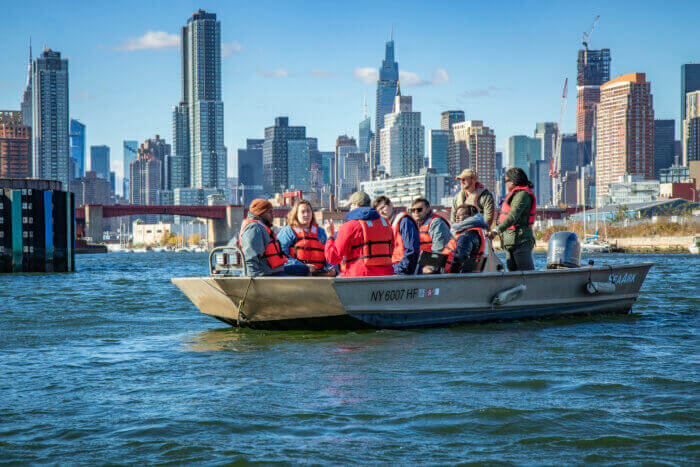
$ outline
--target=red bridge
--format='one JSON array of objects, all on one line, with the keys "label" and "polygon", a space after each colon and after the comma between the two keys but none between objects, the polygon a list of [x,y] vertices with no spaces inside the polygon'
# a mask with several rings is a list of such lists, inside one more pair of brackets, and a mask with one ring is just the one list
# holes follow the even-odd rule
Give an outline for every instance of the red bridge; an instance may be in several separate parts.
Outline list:
[{"label": "red bridge", "polygon": [[[216,219],[224,219],[226,216],[226,210],[227,206],[181,206],[159,205],[89,205],[75,209],[75,219],[85,219],[85,208],[90,209],[94,207],[101,206],[102,210],[102,217],[106,218],[137,215],[176,215],[203,218]],[[231,206],[241,208],[243,206]]]}]

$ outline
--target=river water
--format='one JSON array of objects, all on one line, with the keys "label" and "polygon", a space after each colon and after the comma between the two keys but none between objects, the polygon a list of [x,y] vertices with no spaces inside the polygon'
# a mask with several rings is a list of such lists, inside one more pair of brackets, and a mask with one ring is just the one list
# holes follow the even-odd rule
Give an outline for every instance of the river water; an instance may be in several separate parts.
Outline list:
[{"label": "river water", "polygon": [[[690,255],[594,255],[597,263],[655,261],[632,315],[399,331],[323,332],[280,332],[236,330],[200,313],[168,280],[173,276],[206,275],[206,255],[186,253],[111,254],[76,257],[77,273],[0,275],[0,461],[43,463],[211,463],[262,461],[289,463],[448,463],[462,461],[550,464],[664,461],[674,464],[700,463],[699,259]],[[545,255],[535,255],[540,268]]]}]

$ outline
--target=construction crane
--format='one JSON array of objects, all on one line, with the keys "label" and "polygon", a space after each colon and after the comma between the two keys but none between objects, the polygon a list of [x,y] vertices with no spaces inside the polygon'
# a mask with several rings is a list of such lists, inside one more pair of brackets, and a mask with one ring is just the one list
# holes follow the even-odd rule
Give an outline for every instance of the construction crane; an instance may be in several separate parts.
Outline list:
[{"label": "construction crane", "polygon": [[553,196],[552,203],[555,207],[561,203],[561,193],[562,189],[561,176],[561,163],[562,141],[562,129],[566,108],[566,104],[568,92],[568,77],[566,77],[561,98],[560,112],[557,129],[555,147],[553,156],[550,159],[550,167],[549,174],[552,179],[552,192]]},{"label": "construction crane", "polygon": [[587,33],[585,31],[583,34],[582,43],[586,51],[588,50],[589,41],[595,27],[601,15],[597,15],[594,20],[592,25]]}]

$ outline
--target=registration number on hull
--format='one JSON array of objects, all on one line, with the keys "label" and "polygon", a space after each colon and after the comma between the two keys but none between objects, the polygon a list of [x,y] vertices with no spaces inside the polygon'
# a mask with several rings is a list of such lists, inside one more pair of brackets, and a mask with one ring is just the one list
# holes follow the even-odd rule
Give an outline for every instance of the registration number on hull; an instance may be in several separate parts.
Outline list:
[{"label": "registration number on hull", "polygon": [[374,290],[370,291],[370,301],[377,302],[383,301],[386,302],[390,302],[406,300],[413,300],[423,298],[431,298],[440,294],[440,288],[411,288],[405,289],[394,289]]}]

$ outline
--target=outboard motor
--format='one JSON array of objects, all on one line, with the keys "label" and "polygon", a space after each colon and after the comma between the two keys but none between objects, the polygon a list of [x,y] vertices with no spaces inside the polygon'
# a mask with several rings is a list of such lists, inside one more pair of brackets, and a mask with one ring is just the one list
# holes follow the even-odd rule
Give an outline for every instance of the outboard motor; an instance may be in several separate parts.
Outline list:
[{"label": "outboard motor", "polygon": [[565,231],[559,231],[552,235],[548,243],[547,263],[546,266],[547,269],[572,268],[576,268],[580,267],[580,246],[576,233]]}]

